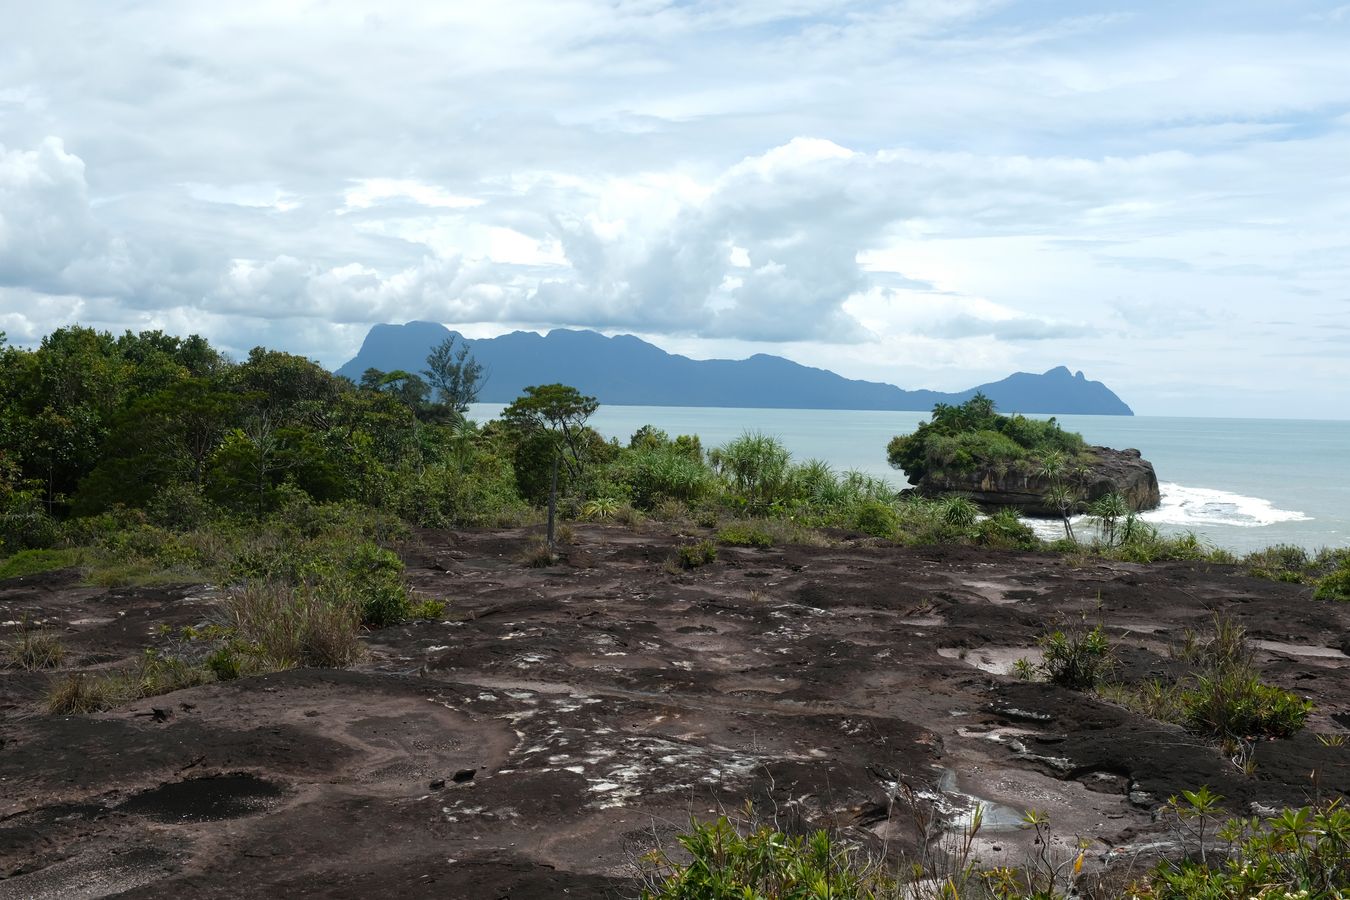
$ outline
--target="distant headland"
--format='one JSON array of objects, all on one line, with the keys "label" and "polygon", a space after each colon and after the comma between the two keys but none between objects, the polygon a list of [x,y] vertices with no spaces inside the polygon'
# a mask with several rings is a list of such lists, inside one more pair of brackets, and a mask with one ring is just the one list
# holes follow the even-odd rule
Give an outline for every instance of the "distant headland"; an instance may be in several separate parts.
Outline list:
[{"label": "distant headland", "polygon": [[335,371],[356,381],[366,369],[420,371],[429,351],[452,334],[465,341],[489,374],[479,398],[483,402],[511,402],[528,385],[563,382],[599,399],[600,403],[622,405],[929,411],[937,403],[958,404],[981,392],[1007,412],[1131,416],[1134,412],[1107,386],[1061,366],[1039,374],[1017,372],[1004,379],[952,393],[924,390],[905,390],[890,384],[849,379],[824,369],[805,366],[777,356],[758,354],[743,360],[696,360],[672,354],[629,334],[610,337],[591,331],[556,329],[543,336],[532,332],[515,332],[488,339],[468,340],[438,323],[414,321],[403,325],[377,324],[369,331],[357,356]]}]

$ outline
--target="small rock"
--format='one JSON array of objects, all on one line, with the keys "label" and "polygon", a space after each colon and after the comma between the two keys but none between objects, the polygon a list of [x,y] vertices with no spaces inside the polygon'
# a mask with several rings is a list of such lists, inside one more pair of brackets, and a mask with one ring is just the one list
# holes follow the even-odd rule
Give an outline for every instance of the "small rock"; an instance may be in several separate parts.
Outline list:
[{"label": "small rock", "polygon": [[453,781],[458,784],[465,783],[472,780],[476,774],[476,769],[468,768],[470,769],[462,769],[456,772],[453,776]]},{"label": "small rock", "polygon": [[1128,795],[1128,800],[1130,804],[1136,807],[1146,809],[1152,806],[1154,801],[1152,797],[1149,793],[1139,790],[1131,790]]},{"label": "small rock", "polygon": [[446,781],[443,777],[430,782],[429,787],[432,790],[438,790],[443,789],[446,785]]}]

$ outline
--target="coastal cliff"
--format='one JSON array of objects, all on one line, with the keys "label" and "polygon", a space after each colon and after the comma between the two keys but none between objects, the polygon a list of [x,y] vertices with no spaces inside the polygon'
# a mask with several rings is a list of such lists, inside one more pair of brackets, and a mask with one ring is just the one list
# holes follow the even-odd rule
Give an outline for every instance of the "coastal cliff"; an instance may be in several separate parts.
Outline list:
[{"label": "coastal cliff", "polygon": [[[1038,471],[1027,471],[1021,467],[993,467],[967,471],[928,471],[912,483],[921,493],[931,496],[962,495],[987,508],[1013,507],[1028,516],[1059,516],[1061,511],[1047,499],[1054,488],[1054,480]],[[1089,446],[1080,458],[1089,459],[1078,472],[1067,472],[1058,480],[1079,492],[1081,503],[1091,503],[1110,493],[1119,493],[1133,512],[1156,508],[1160,502],[1159,484],[1152,464],[1136,449],[1119,450],[1098,446]]]}]

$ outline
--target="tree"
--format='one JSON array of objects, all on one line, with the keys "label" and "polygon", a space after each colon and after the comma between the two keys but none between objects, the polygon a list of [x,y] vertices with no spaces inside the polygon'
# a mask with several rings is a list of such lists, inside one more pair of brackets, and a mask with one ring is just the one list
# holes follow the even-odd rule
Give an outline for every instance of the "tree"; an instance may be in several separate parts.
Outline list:
[{"label": "tree", "polygon": [[527,439],[534,439],[539,447],[553,456],[548,505],[547,541],[551,552],[554,546],[555,522],[559,468],[564,465],[573,479],[580,473],[583,452],[586,442],[585,423],[600,406],[596,398],[583,395],[573,387],[560,384],[527,387],[524,394],[511,403],[502,413],[503,422]]},{"label": "tree", "polygon": [[451,334],[426,357],[427,368],[422,373],[436,393],[437,401],[461,419],[471,403],[476,401],[483,382],[483,367],[470,353],[467,343],[463,343],[455,350],[456,336]]}]

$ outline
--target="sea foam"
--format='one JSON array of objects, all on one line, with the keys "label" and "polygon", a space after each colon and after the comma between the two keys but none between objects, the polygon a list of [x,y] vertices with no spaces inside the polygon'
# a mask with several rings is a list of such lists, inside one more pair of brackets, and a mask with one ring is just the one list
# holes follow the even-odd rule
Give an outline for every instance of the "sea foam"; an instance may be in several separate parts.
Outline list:
[{"label": "sea foam", "polygon": [[[1190,487],[1171,483],[1161,483],[1161,502],[1158,508],[1140,514],[1140,519],[1155,525],[1177,526],[1184,529],[1220,526],[1250,528],[1295,521],[1310,521],[1311,517],[1302,512],[1277,508],[1268,500],[1216,489]],[[1051,540],[1065,536],[1062,524],[1058,519],[1024,519],[1042,539]],[[1070,518],[1075,527],[1090,527],[1090,517],[1081,514]]]},{"label": "sea foam", "polygon": [[1211,526],[1261,527],[1283,522],[1306,521],[1311,518],[1303,512],[1278,508],[1268,500],[1216,489],[1200,488],[1168,483],[1161,483],[1161,505],[1156,509],[1142,513],[1141,518],[1151,523],[1186,527]]}]

